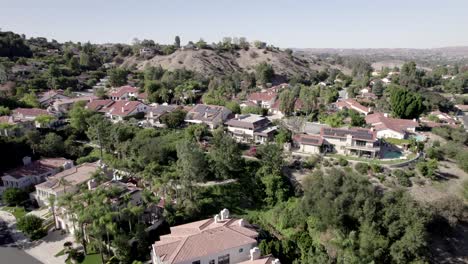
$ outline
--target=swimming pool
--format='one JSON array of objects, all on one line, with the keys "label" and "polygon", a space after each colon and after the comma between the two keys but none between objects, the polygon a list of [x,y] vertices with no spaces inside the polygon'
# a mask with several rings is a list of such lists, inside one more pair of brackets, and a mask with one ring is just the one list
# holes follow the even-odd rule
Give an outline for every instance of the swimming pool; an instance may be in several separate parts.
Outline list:
[{"label": "swimming pool", "polygon": [[421,135],[420,134],[416,135],[413,135],[412,138],[413,138],[418,142],[422,142],[426,140],[426,136],[425,135]]},{"label": "swimming pool", "polygon": [[403,154],[401,152],[397,151],[386,151],[388,152],[384,152],[383,158],[386,159],[396,159],[401,158]]}]

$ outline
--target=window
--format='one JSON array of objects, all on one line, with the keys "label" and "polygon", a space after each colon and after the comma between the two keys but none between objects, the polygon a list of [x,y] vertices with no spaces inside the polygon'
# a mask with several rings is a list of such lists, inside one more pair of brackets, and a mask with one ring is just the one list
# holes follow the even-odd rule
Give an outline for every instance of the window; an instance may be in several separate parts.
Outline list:
[{"label": "window", "polygon": [[209,264],[215,264],[215,260],[213,260],[215,259],[211,260],[210,259]]},{"label": "window", "polygon": [[239,251],[239,253],[242,253],[243,252],[243,248],[240,248]]},{"label": "window", "polygon": [[230,263],[229,254],[228,254],[218,257],[218,264],[228,264]]},{"label": "window", "polygon": [[364,141],[356,141],[356,145],[359,146],[366,146],[366,142]]},{"label": "window", "polygon": [[192,262],[192,264],[200,264],[201,263],[200,260],[199,260]]}]

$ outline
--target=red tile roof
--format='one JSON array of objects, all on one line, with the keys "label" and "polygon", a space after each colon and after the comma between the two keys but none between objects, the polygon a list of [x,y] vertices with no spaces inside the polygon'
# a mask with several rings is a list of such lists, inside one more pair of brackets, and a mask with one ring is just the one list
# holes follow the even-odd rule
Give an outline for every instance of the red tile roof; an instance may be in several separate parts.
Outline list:
[{"label": "red tile roof", "polygon": [[455,107],[462,111],[468,111],[468,105],[462,105],[458,104],[460,105],[455,105]]},{"label": "red tile roof", "polygon": [[[161,259],[165,263],[183,263],[204,256],[215,254],[226,250],[256,243],[257,232],[251,229],[245,221],[240,219],[229,219],[221,220],[216,223],[213,218],[199,221],[178,226],[171,227],[171,234],[160,237],[160,241],[155,242],[153,246],[155,252]],[[242,220],[246,224],[243,226],[239,225]]]},{"label": "red tile roof", "polygon": [[63,158],[45,158],[47,159],[42,159],[34,161],[27,165],[16,168],[5,173],[5,175],[9,175],[17,179],[24,177],[27,177],[39,175],[55,170],[63,166],[67,162],[71,162],[73,161]]},{"label": "red tile roof", "polygon": [[273,100],[277,97],[277,93],[275,92],[256,92],[249,95],[248,98],[249,101],[269,101]]},{"label": "red tile roof", "polygon": [[36,108],[18,108],[13,110],[13,114],[16,115],[21,115],[25,116],[36,117],[42,115],[50,115],[50,114],[47,110]]},{"label": "red tile roof", "polygon": [[136,93],[140,90],[136,87],[135,87],[127,85],[128,86],[124,86],[120,87],[115,91],[110,94],[111,97],[121,97],[125,95],[125,94],[132,93]]},{"label": "red tile roof", "polygon": [[418,127],[418,122],[417,122],[413,120],[405,119],[401,119],[386,117],[385,114],[381,113],[373,113],[375,114],[368,115],[365,119],[367,124],[370,124],[374,126],[377,131],[379,131],[389,129],[395,131],[395,132],[404,133],[409,129],[415,128]]},{"label": "red tile roof", "polygon": [[353,99],[344,99],[346,100],[341,100],[336,102],[335,105],[337,107],[340,109],[345,108],[349,108],[360,111],[364,113],[369,113],[370,111],[370,109],[369,108],[362,105],[360,103]]},{"label": "red tile roof", "polygon": [[140,105],[142,104],[141,102],[137,101],[129,101],[123,100],[125,101],[117,101],[109,107],[107,108],[110,108],[109,114],[119,116],[127,116],[133,114],[134,110]]},{"label": "red tile roof", "polygon": [[115,102],[109,99],[104,99],[106,100],[93,100],[86,105],[86,107],[88,110],[95,111],[100,111],[100,110],[109,106]]}]

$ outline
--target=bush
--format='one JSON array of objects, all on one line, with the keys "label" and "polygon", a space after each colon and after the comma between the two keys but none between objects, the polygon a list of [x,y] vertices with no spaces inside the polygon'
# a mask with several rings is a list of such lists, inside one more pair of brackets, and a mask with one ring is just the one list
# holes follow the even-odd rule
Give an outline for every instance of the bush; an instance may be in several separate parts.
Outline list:
[{"label": "bush", "polygon": [[93,156],[84,156],[86,157],[81,157],[76,160],[78,161],[76,161],[78,165],[84,163],[91,163],[96,161],[99,160],[99,157]]},{"label": "bush", "polygon": [[4,203],[15,206],[20,204],[24,201],[28,199],[28,194],[23,190],[16,188],[9,188],[4,191],[2,196]]},{"label": "bush", "polygon": [[42,223],[43,223],[43,219],[38,217],[34,215],[27,215],[21,218],[20,218],[17,224],[18,229],[28,235],[31,239],[35,240],[40,238],[46,234],[46,232],[43,228]]},{"label": "bush", "polygon": [[362,174],[367,174],[369,169],[369,165],[367,163],[363,163],[362,162],[355,164],[355,166],[354,167],[356,171]]},{"label": "bush", "polygon": [[465,150],[458,153],[456,157],[457,157],[457,162],[458,166],[466,172],[468,172],[468,151]]},{"label": "bush", "polygon": [[381,173],[383,171],[383,167],[377,164],[373,163],[370,166],[371,170],[375,173]]},{"label": "bush", "polygon": [[320,156],[316,155],[311,155],[311,156],[307,158],[307,159],[303,164],[304,167],[310,169],[314,168],[320,161]]},{"label": "bush", "polygon": [[406,187],[411,187],[412,185],[412,183],[410,179],[409,180],[410,175],[409,175],[403,170],[398,169],[398,170],[393,171],[393,177],[394,175],[400,185]]},{"label": "bush", "polygon": [[433,147],[431,147],[427,149],[426,154],[428,158],[433,159],[439,160],[443,160],[444,156],[442,150],[439,148]]},{"label": "bush", "polygon": [[330,161],[328,159],[324,159],[322,163],[324,167],[326,167],[330,166]]},{"label": "bush", "polygon": [[344,158],[340,158],[339,161],[339,165],[342,166],[347,166],[349,162],[345,159]]}]

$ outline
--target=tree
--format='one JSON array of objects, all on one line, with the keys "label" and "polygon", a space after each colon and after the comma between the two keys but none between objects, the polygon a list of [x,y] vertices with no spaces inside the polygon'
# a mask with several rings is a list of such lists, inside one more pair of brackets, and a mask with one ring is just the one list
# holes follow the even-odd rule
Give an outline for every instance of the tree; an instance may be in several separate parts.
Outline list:
[{"label": "tree", "polygon": [[44,233],[43,226],[42,228],[43,219],[38,217],[34,215],[25,215],[24,217],[20,218],[17,224],[18,229],[27,234],[30,238],[34,240],[40,238]]},{"label": "tree", "polygon": [[78,72],[80,69],[80,61],[78,57],[73,56],[69,61],[68,63],[68,67],[74,72]]},{"label": "tree", "polygon": [[283,91],[282,91],[279,97],[280,103],[279,107],[281,111],[282,112],[287,116],[291,115],[294,111],[294,106],[296,98],[294,96],[293,92],[292,92],[288,89]]},{"label": "tree", "polygon": [[177,109],[172,112],[168,113],[165,114],[160,117],[161,122],[167,126],[169,128],[175,128],[179,127],[183,124],[184,124],[185,117],[187,113],[186,111],[179,109]]},{"label": "tree", "polygon": [[205,49],[207,46],[207,44],[201,37],[200,40],[195,43],[196,47],[200,49]]},{"label": "tree", "polygon": [[3,192],[2,197],[4,203],[15,206],[20,204],[28,199],[28,195],[24,190],[16,188],[8,188]]},{"label": "tree", "polygon": [[278,133],[275,137],[275,140],[277,144],[281,146],[291,141],[292,137],[292,135],[291,131],[283,126],[282,126],[278,129]]},{"label": "tree", "polygon": [[56,119],[56,117],[51,115],[40,115],[35,118],[35,122],[41,126],[39,127],[46,128],[44,127],[49,127]]},{"label": "tree", "polygon": [[261,146],[258,151],[260,158],[261,166],[257,172],[257,176],[258,176],[265,187],[266,196],[265,200],[268,205],[273,205],[286,199],[288,190],[283,177],[282,172],[283,162],[284,164],[282,147],[276,144],[269,144]]},{"label": "tree", "polygon": [[273,67],[265,62],[262,62],[255,67],[255,72],[256,78],[259,83],[264,84],[271,82],[272,78],[273,78],[275,73],[274,72]]},{"label": "tree", "polygon": [[226,104],[226,108],[227,108],[232,111],[231,112],[235,114],[239,114],[241,113],[241,109],[238,103],[233,101],[231,101]]},{"label": "tree", "polygon": [[407,89],[400,87],[393,87],[391,91],[390,102],[393,114],[397,117],[407,119],[418,118],[420,114],[424,111],[424,106],[422,101],[422,97],[418,94],[410,91]]},{"label": "tree", "polygon": [[86,120],[94,114],[89,110],[85,109],[86,102],[82,101],[84,102],[78,102],[74,104],[72,108],[69,112],[70,122],[70,126],[77,131],[81,133],[86,131],[88,127]]},{"label": "tree", "polygon": [[126,84],[127,84],[127,77],[128,73],[127,70],[120,68],[115,68],[110,70],[109,69],[108,75],[109,73],[109,83],[114,87],[122,86]]},{"label": "tree", "polygon": [[236,141],[231,137],[225,134],[222,129],[217,129],[213,135],[213,146],[210,152],[210,160],[212,160],[214,173],[217,179],[227,179],[232,178],[241,170],[243,161],[241,151]]},{"label": "tree", "polygon": [[39,102],[37,98],[33,92],[26,94],[22,97],[20,101],[24,103],[25,104],[30,107],[34,107],[36,108],[40,106]]},{"label": "tree", "polygon": [[9,108],[8,107],[0,106],[0,116],[3,116],[10,115],[11,112]]},{"label": "tree", "polygon": [[377,80],[372,87],[372,92],[379,98],[383,96],[384,86],[383,87],[383,82],[381,80]]},{"label": "tree", "polygon": [[175,40],[174,46],[178,49],[181,47],[181,41],[179,36],[177,36],[176,35]]},{"label": "tree", "polygon": [[356,111],[354,110],[349,110],[348,113],[351,119],[351,126],[360,127],[365,125],[366,123],[365,118]]},{"label": "tree", "polygon": [[46,135],[40,142],[39,147],[38,149],[41,154],[47,157],[55,157],[62,156],[64,152],[65,148],[64,147],[64,143],[62,137],[52,132],[47,134]]},{"label": "tree", "polygon": [[191,140],[185,139],[177,145],[177,166],[180,176],[181,183],[189,197],[191,200],[193,198],[192,189],[192,184],[196,182],[201,182],[205,181],[208,174],[207,165],[204,152],[200,149],[198,145]]}]

